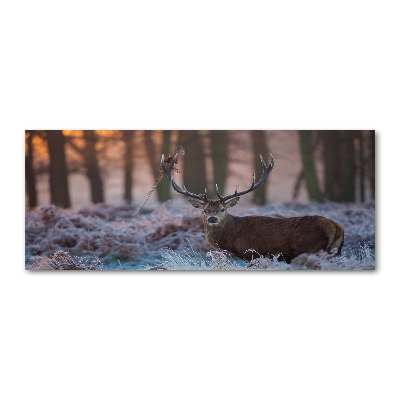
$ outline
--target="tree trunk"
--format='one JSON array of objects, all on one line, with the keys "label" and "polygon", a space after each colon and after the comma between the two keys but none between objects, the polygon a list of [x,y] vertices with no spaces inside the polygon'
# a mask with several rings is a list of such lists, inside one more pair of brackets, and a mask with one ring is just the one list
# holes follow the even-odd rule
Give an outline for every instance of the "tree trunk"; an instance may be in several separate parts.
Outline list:
[{"label": "tree trunk", "polygon": [[334,189],[334,180],[335,158],[335,147],[337,140],[337,132],[333,131],[321,131],[320,134],[322,135],[323,151],[324,175],[324,194],[325,198],[329,200],[333,200],[335,196]]},{"label": "tree trunk", "polygon": [[370,171],[371,175],[370,177],[371,193],[372,199],[376,200],[375,199],[375,167],[376,169],[375,160],[375,151],[376,153],[375,144],[375,131],[373,130],[374,131],[369,131],[369,142],[371,158],[371,167]]},{"label": "tree trunk", "polygon": [[132,192],[133,184],[133,178],[132,174],[133,170],[133,144],[135,133],[135,131],[131,130],[122,131],[124,144],[125,144],[124,165],[124,199],[127,204],[131,204],[133,200]]},{"label": "tree trunk", "polygon": [[[322,131],[323,139],[324,169],[324,179],[325,195],[326,199],[334,201],[344,201],[344,176],[345,172],[343,166],[345,163],[345,159],[344,155],[345,149],[343,141],[343,132],[339,131],[335,131]],[[351,186],[350,182],[349,186]]]},{"label": "tree trunk", "polygon": [[[159,183],[157,187],[157,192],[159,201],[164,202],[171,199],[171,185],[168,179],[165,176]],[[170,130],[163,131],[162,154],[168,157],[170,150],[170,146],[172,131]],[[161,159],[161,155],[157,160],[158,162],[157,164],[158,166]],[[159,172],[157,170],[158,174],[159,176]]]},{"label": "tree trunk", "polygon": [[93,203],[100,203],[104,202],[104,197],[103,184],[98,164],[97,153],[95,147],[97,140],[96,133],[92,130],[84,130],[85,147],[82,151],[86,168],[86,173],[90,183],[91,194],[91,198]]},{"label": "tree trunk", "polygon": [[313,147],[311,139],[311,131],[299,131],[300,147],[303,165],[303,175],[306,185],[310,201],[322,201],[322,196],[319,188],[317,176],[314,162]]},{"label": "tree trunk", "polygon": [[27,143],[27,152],[25,158],[25,173],[26,185],[28,197],[28,205],[33,208],[37,206],[37,197],[36,182],[36,178],[33,163],[33,157],[34,159],[33,150],[33,146],[32,141],[35,133],[31,131],[26,131],[27,137],[26,139]]},{"label": "tree trunk", "polygon": [[[267,144],[267,140],[264,131],[260,130],[251,131],[252,136],[252,140],[254,160],[254,167],[257,181],[261,176],[263,172],[263,167],[260,161],[259,155],[261,154],[265,160],[267,164],[269,159],[269,154]],[[267,195],[268,179],[262,186],[253,192],[253,196],[252,201],[255,204],[262,205],[266,204],[267,200]],[[264,158],[268,157],[268,159]]]},{"label": "tree trunk", "polygon": [[183,174],[183,178],[184,184],[189,191],[196,194],[203,194],[206,187],[207,187],[205,161],[205,154],[201,137],[198,131],[190,130],[179,131],[178,141],[178,145],[181,145],[185,151]]},{"label": "tree trunk", "polygon": [[303,171],[301,171],[298,176],[295,183],[293,190],[293,194],[292,196],[293,200],[296,200],[299,194],[300,188],[302,183],[304,179],[303,178]]},{"label": "tree trunk", "polygon": [[364,153],[364,142],[363,133],[359,131],[358,133],[357,131],[357,137],[359,141],[359,150],[360,180],[360,201],[364,203],[365,197],[365,180],[364,182],[365,176]]},{"label": "tree trunk", "polygon": [[216,197],[216,191],[215,184],[217,184],[219,192],[222,196],[224,194],[227,175],[227,151],[228,131],[224,130],[210,130],[211,149],[211,153],[213,166],[213,187],[212,194]]},{"label": "tree trunk", "polygon": [[[156,144],[154,140],[152,131],[144,131],[144,141],[146,149],[148,160],[149,161],[155,182],[158,182],[160,175],[159,167],[161,158],[161,154],[157,150]],[[166,179],[162,179],[157,185],[156,189],[157,193],[158,200],[161,202],[167,201],[170,197],[169,181]],[[164,155],[167,157],[169,152],[169,144],[170,139],[171,131],[167,131],[167,135],[164,135],[163,140],[162,151],[168,153]]]},{"label": "tree trunk", "polygon": [[344,159],[342,167],[344,169],[342,174],[343,178],[343,201],[353,202],[355,201],[356,183],[356,174],[355,151],[355,140],[358,134],[354,131],[345,131],[341,133],[344,138],[344,145],[345,149],[344,154]]},{"label": "tree trunk", "polygon": [[62,207],[67,208],[71,206],[68,186],[67,171],[65,152],[65,139],[61,130],[51,130],[46,133],[50,163],[50,180],[51,202],[56,205]]}]

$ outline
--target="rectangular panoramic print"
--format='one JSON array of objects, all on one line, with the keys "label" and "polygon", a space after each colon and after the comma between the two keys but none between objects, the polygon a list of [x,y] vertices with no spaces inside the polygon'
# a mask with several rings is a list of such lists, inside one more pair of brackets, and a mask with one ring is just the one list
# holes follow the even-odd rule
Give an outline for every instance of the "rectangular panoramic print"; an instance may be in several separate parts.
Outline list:
[{"label": "rectangular panoramic print", "polygon": [[25,203],[26,207],[25,246],[25,268],[29,270],[363,270],[375,269],[375,131],[177,130],[26,130],[25,135]]}]

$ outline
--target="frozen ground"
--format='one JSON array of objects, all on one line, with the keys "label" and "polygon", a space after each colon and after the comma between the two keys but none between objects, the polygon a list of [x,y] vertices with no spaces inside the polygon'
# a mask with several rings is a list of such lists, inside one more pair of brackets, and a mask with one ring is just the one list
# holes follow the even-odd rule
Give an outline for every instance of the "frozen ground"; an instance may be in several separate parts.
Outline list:
[{"label": "frozen ground", "polygon": [[345,240],[341,256],[337,257],[324,253],[314,255],[302,254],[289,264],[273,259],[261,258],[248,263],[211,248],[205,239],[200,211],[183,200],[173,201],[145,208],[138,213],[139,207],[134,205],[114,206],[102,204],[81,209],[77,211],[61,209],[53,206],[40,207],[26,214],[26,269],[102,269],[106,270],[123,269],[222,270],[266,269],[271,270],[319,269],[327,270],[375,269],[375,207],[373,203],[361,204],[324,203],[320,204],[271,204],[263,207],[237,204],[230,212],[238,216],[255,214],[276,217],[285,217],[305,215],[320,215],[333,219],[342,225],[345,231]]}]

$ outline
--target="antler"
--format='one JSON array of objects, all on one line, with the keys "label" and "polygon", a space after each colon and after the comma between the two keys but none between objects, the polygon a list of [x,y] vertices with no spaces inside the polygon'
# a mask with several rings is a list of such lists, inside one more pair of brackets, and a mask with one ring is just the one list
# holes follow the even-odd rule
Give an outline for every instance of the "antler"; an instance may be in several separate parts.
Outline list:
[{"label": "antler", "polygon": [[216,191],[221,203],[225,202],[233,198],[241,196],[255,190],[256,189],[266,180],[269,174],[272,170],[274,165],[274,162],[272,154],[270,154],[271,158],[271,159],[270,163],[268,167],[267,166],[261,154],[260,155],[261,162],[263,166],[263,173],[260,179],[256,184],[255,181],[255,174],[253,174],[253,181],[251,186],[249,189],[239,192],[237,192],[237,188],[236,186],[235,193],[230,195],[225,196],[221,196],[218,190],[218,186],[216,184]]},{"label": "antler", "polygon": [[168,168],[165,164],[164,159],[164,153],[162,156],[160,165],[170,181],[174,190],[181,194],[183,194],[200,200],[204,202],[208,202],[207,195],[207,191],[205,188],[205,193],[201,195],[199,195],[192,193],[187,190],[185,185],[183,189],[176,183],[172,175],[172,171],[177,160],[178,153],[176,153],[169,165]]}]

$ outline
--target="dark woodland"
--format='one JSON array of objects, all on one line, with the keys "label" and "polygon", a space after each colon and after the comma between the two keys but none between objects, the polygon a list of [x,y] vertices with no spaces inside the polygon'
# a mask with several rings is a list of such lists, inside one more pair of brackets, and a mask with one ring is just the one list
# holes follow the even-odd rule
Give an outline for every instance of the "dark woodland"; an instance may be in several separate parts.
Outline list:
[{"label": "dark woodland", "polygon": [[[171,144],[172,131],[158,131],[157,139],[162,138],[161,144],[156,142],[155,131],[143,131],[143,145],[136,149],[134,139],[138,131],[111,131],[112,135],[104,136],[92,130],[81,131],[81,135],[65,134],[61,131],[43,131],[27,130],[25,134],[26,143],[25,160],[26,198],[28,207],[38,206],[37,190],[36,186],[38,177],[48,176],[51,199],[49,203],[65,208],[71,207],[68,180],[69,175],[78,173],[83,175],[89,184],[90,202],[94,204],[104,202],[106,188],[102,179],[110,168],[121,168],[124,174],[122,195],[119,202],[130,204],[136,201],[132,194],[132,189],[135,184],[133,174],[135,167],[134,158],[139,158],[151,168],[155,183],[160,175],[158,167],[161,154],[170,155],[174,150]],[[292,197],[282,200],[287,201],[296,199],[299,189],[304,184],[309,201],[363,202],[366,198],[375,200],[375,131],[293,131],[293,141],[298,141],[302,167],[293,185]],[[203,192],[205,187],[215,196],[214,182],[218,184],[221,192],[225,192],[225,186],[228,175],[230,158],[228,152],[234,153],[242,146],[231,139],[231,131],[214,131],[176,131],[176,143],[184,149],[188,157],[182,157],[181,166],[184,185],[196,193]],[[250,131],[251,148],[244,162],[248,165],[248,160],[252,159],[256,176],[260,174],[259,154],[267,155],[272,152],[279,162],[273,149],[268,146],[269,131]],[[170,185],[165,178],[157,185],[155,196],[160,203],[171,199]],[[268,203],[268,181],[264,189],[253,193],[252,202],[259,205]],[[118,148],[121,155],[118,159],[107,160],[101,167],[99,161],[103,157],[108,147]],[[213,182],[207,182],[206,167],[207,159],[212,164]],[[35,152],[44,145],[47,158],[36,159]],[[317,161],[323,168],[323,177],[319,180],[316,170]],[[67,153],[75,153],[68,162],[66,157]],[[34,137],[41,138],[41,142],[34,143]]]}]

